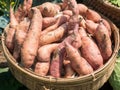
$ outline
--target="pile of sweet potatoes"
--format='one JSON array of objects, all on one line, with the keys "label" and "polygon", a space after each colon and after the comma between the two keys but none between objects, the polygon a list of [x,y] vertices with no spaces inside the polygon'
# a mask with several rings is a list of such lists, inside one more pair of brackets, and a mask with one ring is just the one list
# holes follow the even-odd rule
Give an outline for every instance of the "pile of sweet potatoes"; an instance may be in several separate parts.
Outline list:
[{"label": "pile of sweet potatoes", "polygon": [[34,7],[32,7],[32,0],[24,0],[23,4],[19,6],[19,8],[14,12],[11,6],[10,9],[10,20],[9,29],[6,36],[5,43],[10,52],[18,63],[23,67],[28,69],[32,69],[37,75],[44,76],[51,76],[57,78],[75,78],[73,77],[89,74],[102,67],[108,61],[112,54],[111,28],[109,23],[106,19],[102,18],[100,14],[81,3],[77,3],[76,0],[64,0],[60,3],[56,3],[46,2],[38,6]]}]

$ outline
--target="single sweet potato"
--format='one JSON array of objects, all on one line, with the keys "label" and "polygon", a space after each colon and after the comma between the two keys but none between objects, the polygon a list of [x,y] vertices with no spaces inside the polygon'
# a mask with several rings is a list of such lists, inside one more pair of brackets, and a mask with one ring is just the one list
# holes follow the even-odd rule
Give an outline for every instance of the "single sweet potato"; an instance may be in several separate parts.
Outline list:
[{"label": "single sweet potato", "polygon": [[93,69],[89,63],[82,57],[81,56],[78,50],[79,49],[74,48],[73,46],[66,42],[65,44],[66,44],[65,50],[66,48],[67,55],[71,63],[72,68],[80,75],[84,75],[89,74],[93,72]]},{"label": "single sweet potato", "polygon": [[36,74],[40,76],[46,76],[49,70],[50,62],[37,62],[35,65],[34,71],[35,73]]},{"label": "single sweet potato", "polygon": [[20,59],[20,53],[21,47],[26,37],[28,29],[30,24],[30,20],[28,18],[24,18],[24,20],[20,22],[21,23],[17,26],[14,38],[14,43],[15,41],[14,46],[13,56],[18,62]]},{"label": "single sweet potato", "polygon": [[50,61],[50,58],[53,51],[57,48],[59,44],[55,43],[53,44],[49,44],[42,46],[38,49],[38,52],[37,57],[38,61]]},{"label": "single sweet potato", "polygon": [[54,24],[56,24],[54,23],[58,20],[56,18],[52,17],[44,17],[42,23],[42,27],[43,25],[42,29],[44,29]]},{"label": "single sweet potato", "polygon": [[14,15],[13,9],[14,8],[10,7],[10,21],[9,30],[7,31],[7,35],[5,39],[5,43],[10,52],[12,53],[14,48],[14,36],[16,29],[17,24],[18,26],[18,21],[16,19]]},{"label": "single sweet potato", "polygon": [[39,41],[40,33],[42,29],[42,16],[38,9],[34,7],[34,8],[31,9],[32,13],[33,11],[33,16],[31,22],[28,33],[23,43],[21,50],[21,64],[26,68],[30,68],[34,62],[34,60],[37,54],[37,51],[39,47]]},{"label": "single sweet potato", "polygon": [[100,14],[95,11],[91,9],[87,9],[86,14],[85,14],[87,19],[90,20],[94,21],[95,22],[99,22],[99,21],[101,18],[101,16],[99,15]]},{"label": "single sweet potato", "polygon": [[79,27],[79,31],[80,37],[86,37],[87,35],[86,31],[83,27]]},{"label": "single sweet potato", "polygon": [[65,15],[72,16],[73,14],[74,13],[70,10],[66,10],[62,11],[63,15]]},{"label": "single sweet potato", "polygon": [[67,24],[65,23],[63,24],[53,31],[47,33],[40,36],[39,43],[40,41],[40,46],[48,44],[59,40],[62,39],[65,34],[67,30]]},{"label": "single sweet potato", "polygon": [[80,3],[78,4],[79,14],[82,15],[84,17],[86,12],[88,8],[85,4]]},{"label": "single sweet potato", "polygon": [[54,3],[48,2],[46,2],[36,7],[40,10],[41,14],[42,12],[43,17],[53,17],[61,10],[60,6]]},{"label": "single sweet potato", "polygon": [[72,77],[75,73],[75,72],[72,67],[70,61],[71,60],[64,60],[63,62],[65,70],[65,73],[64,77],[67,78],[72,78]]},{"label": "single sweet potato", "polygon": [[56,29],[61,25],[67,22],[69,17],[68,15],[63,15],[59,17],[58,18],[56,22],[56,23],[49,27],[45,29],[41,32],[42,35],[46,34],[48,32],[52,31]]},{"label": "single sweet potato", "polygon": [[81,38],[82,42],[82,45],[80,51],[81,49],[81,53],[82,57],[84,57],[89,63],[93,68],[95,70],[103,66],[103,59],[99,49],[95,42],[89,37],[83,37]]},{"label": "single sweet potato", "polygon": [[90,34],[94,35],[95,32],[98,25],[98,24],[94,22],[91,20],[86,20],[85,26],[86,24],[86,29]]},{"label": "single sweet potato", "polygon": [[108,29],[104,26],[103,22],[99,22],[101,23],[99,24],[96,31],[94,35],[96,40],[101,53],[104,60],[104,63],[108,61],[108,60],[112,54],[112,44],[109,34]]},{"label": "single sweet potato", "polygon": [[109,34],[110,37],[112,32],[111,31],[111,27],[109,22],[105,19],[101,19],[100,22],[102,21],[105,26],[108,30]]}]

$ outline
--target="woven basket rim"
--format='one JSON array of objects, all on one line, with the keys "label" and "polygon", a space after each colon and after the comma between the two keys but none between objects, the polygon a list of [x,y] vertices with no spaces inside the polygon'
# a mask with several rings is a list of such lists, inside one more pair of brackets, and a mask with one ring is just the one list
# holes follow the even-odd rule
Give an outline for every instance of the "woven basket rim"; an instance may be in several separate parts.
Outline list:
[{"label": "woven basket rim", "polygon": [[112,7],[112,8],[117,10],[120,11],[120,7],[118,7],[114,5],[111,5],[113,4],[107,1],[109,0],[99,0],[104,2],[102,3],[110,7]]},{"label": "woven basket rim", "polygon": [[[93,81],[101,77],[104,72],[105,74],[104,70],[107,69],[109,64],[114,61],[114,59],[117,55],[119,47],[119,43],[114,47],[114,49],[113,53],[111,57],[106,64],[103,64],[105,65],[101,68],[97,70],[90,74],[82,76],[75,78],[57,78],[45,76],[46,77],[39,76],[35,74],[35,73],[31,71],[26,69],[26,70],[18,65],[18,64],[11,54],[9,52],[6,46],[5,45],[4,40],[5,42],[5,35],[6,31],[5,33],[6,30],[4,30],[4,33],[2,33],[2,44],[3,50],[5,54],[9,59],[6,59],[10,62],[17,68],[23,72],[31,76],[32,77],[33,77],[40,80],[44,82],[50,83],[61,84],[68,84],[77,83],[79,81],[80,83],[80,80],[85,82],[90,80],[92,79]],[[117,27],[111,22],[111,27],[115,29],[113,31],[116,35],[116,37],[118,37],[116,41],[115,39],[115,42],[119,42],[119,32],[117,31],[119,31]],[[8,25],[7,27],[5,29],[7,29]]]}]

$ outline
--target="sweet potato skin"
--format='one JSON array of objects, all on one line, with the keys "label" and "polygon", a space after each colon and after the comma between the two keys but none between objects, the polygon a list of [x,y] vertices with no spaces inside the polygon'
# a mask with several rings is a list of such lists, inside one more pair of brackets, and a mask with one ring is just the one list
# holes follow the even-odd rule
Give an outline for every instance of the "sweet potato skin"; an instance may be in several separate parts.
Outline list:
[{"label": "sweet potato skin", "polygon": [[14,45],[14,36],[16,29],[17,24],[18,26],[18,21],[16,19],[14,15],[13,9],[14,8],[10,7],[10,24],[9,29],[7,33],[6,40],[5,38],[5,43],[10,52],[13,53]]},{"label": "sweet potato skin", "polygon": [[85,75],[93,72],[93,68],[91,66],[84,58],[80,56],[80,54],[78,50],[68,43],[66,41],[65,45],[66,43],[66,48],[65,46],[67,54],[70,61],[71,61],[71,65],[74,70],[80,75]]},{"label": "sweet potato skin", "polygon": [[101,22],[98,26],[96,31],[94,35],[96,40],[101,53],[104,60],[104,63],[107,62],[107,61],[110,57],[112,54],[112,44],[109,34],[108,29],[104,26],[105,25]]},{"label": "sweet potato skin", "polygon": [[82,43],[81,50],[81,54],[89,63],[93,68],[95,70],[103,66],[103,59],[99,49],[98,48],[98,47],[93,40],[88,37],[82,37]]},{"label": "sweet potato skin", "polygon": [[20,53],[21,47],[23,43],[25,38],[26,38],[27,32],[30,24],[30,20],[27,18],[24,19],[24,20],[20,22],[16,29],[15,35],[14,38],[14,42],[17,42],[15,43],[14,43],[14,47],[13,56],[15,59],[15,60],[19,61],[20,57]]},{"label": "sweet potato skin", "polygon": [[34,71],[37,75],[42,76],[46,76],[49,70],[50,62],[37,62],[35,65]]},{"label": "sweet potato skin", "polygon": [[101,18],[101,16],[95,11],[91,9],[87,9],[86,14],[85,14],[87,19],[90,20],[94,21],[95,22],[99,22],[99,21]]},{"label": "sweet potato skin", "polygon": [[30,26],[29,31],[22,46],[21,51],[21,64],[26,68],[30,68],[34,62],[34,60],[37,54],[37,51],[39,47],[39,41],[40,33],[42,29],[42,16],[38,9],[37,8],[33,8],[32,11],[34,13],[33,16]]},{"label": "sweet potato skin", "polygon": [[67,30],[66,31],[67,27],[67,24],[65,23],[63,24],[56,29],[52,31],[45,34],[41,35],[39,39],[40,45],[40,46],[48,44],[53,42],[58,41],[61,39],[62,39],[62,38],[66,32]]},{"label": "sweet potato skin", "polygon": [[51,61],[50,60],[51,55],[58,46],[60,44],[54,43],[52,44],[50,44],[44,45],[40,47],[39,46],[37,57],[38,61],[45,61],[43,62],[47,61]]}]

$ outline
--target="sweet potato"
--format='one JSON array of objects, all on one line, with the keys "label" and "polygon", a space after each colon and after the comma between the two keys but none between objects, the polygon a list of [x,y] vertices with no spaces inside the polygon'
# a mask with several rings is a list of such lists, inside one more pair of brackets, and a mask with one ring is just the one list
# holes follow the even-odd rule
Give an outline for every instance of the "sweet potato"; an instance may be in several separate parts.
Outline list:
[{"label": "sweet potato", "polygon": [[21,47],[23,43],[25,38],[26,38],[27,32],[30,24],[30,20],[28,18],[24,18],[24,20],[20,22],[20,23],[17,27],[15,34],[14,41],[15,42],[14,45],[13,57],[18,61],[20,61],[17,59],[20,59],[20,53]]},{"label": "sweet potato", "polygon": [[86,37],[87,35],[86,31],[83,27],[79,27],[79,35],[82,37]]},{"label": "sweet potato", "polygon": [[6,40],[5,38],[5,43],[7,47],[11,53],[13,52],[14,44],[14,36],[16,29],[17,24],[18,26],[18,22],[15,17],[14,14],[12,7],[10,7],[10,22],[9,29],[7,33]]},{"label": "sweet potato", "polygon": [[65,50],[63,46],[59,45],[61,46],[57,46],[59,47],[53,52],[53,56],[51,61],[50,70],[50,75],[54,76],[52,77],[58,78],[62,76],[63,68],[63,63]]},{"label": "sweet potato", "polygon": [[50,62],[37,62],[35,65],[34,72],[38,75],[42,76],[46,76],[49,70]]},{"label": "sweet potato", "polygon": [[63,15],[65,15],[72,16],[73,14],[74,13],[70,10],[66,10],[62,11]]},{"label": "sweet potato", "polygon": [[102,56],[98,47],[92,39],[88,37],[83,37],[81,38],[82,42],[81,51],[81,55],[86,59],[93,68],[95,70],[103,66],[103,60]]},{"label": "sweet potato", "polygon": [[42,12],[43,17],[52,17],[56,15],[61,9],[59,5],[49,2],[46,2],[36,7],[40,10],[41,14]]},{"label": "sweet potato", "polygon": [[42,46],[38,49],[38,52],[37,57],[38,61],[50,61],[50,58],[53,51],[57,48],[59,44],[55,43],[57,44],[49,44]]},{"label": "sweet potato", "polygon": [[112,54],[112,43],[110,38],[109,33],[107,29],[104,25],[103,22],[99,22],[101,23],[99,24],[95,33],[95,38],[96,40],[101,53],[104,60],[105,63],[108,59],[109,59]]},{"label": "sweet potato", "polygon": [[37,8],[33,8],[30,10],[34,13],[32,18],[29,30],[27,35],[23,43],[21,50],[21,64],[26,68],[30,68],[32,65],[37,54],[37,51],[39,47],[39,41],[40,33],[42,29],[42,16],[38,9]]},{"label": "sweet potato", "polygon": [[72,42],[72,46],[76,48],[80,48],[81,46],[81,37],[78,30],[79,26],[79,24],[76,24],[74,29],[73,32],[72,37],[74,37],[74,40]]},{"label": "sweet potato", "polygon": [[53,31],[47,33],[40,36],[39,43],[40,41],[40,46],[54,42],[59,40],[62,39],[65,34],[67,30],[67,24],[65,24],[67,23],[63,24]]},{"label": "sweet potato", "polygon": [[19,22],[24,19],[25,16],[27,16],[32,6],[32,4],[33,0],[24,0],[23,5],[20,4],[18,8],[15,12],[15,16],[18,22]]},{"label": "sweet potato", "polygon": [[80,23],[81,19],[80,19],[79,15],[75,15],[71,16],[68,22],[68,31],[73,30],[74,29],[76,24],[79,23]]},{"label": "sweet potato", "polygon": [[56,22],[56,23],[49,27],[45,29],[41,32],[42,35],[46,34],[46,33],[54,30],[58,28],[59,26],[68,21],[68,17],[70,17],[68,15],[64,15],[59,17],[58,18]]},{"label": "sweet potato", "polygon": [[63,62],[65,70],[65,74],[64,77],[67,78],[72,78],[72,77],[75,73],[75,72],[71,66],[70,60],[64,60]]},{"label": "sweet potato", "polygon": [[84,17],[86,12],[88,8],[86,5],[78,3],[80,4],[78,4],[79,14],[82,15]]},{"label": "sweet potato", "polygon": [[79,15],[79,11],[78,7],[77,2],[76,0],[65,0],[67,1],[68,9],[72,10],[72,11],[74,15]]},{"label": "sweet potato", "polygon": [[101,19],[100,22],[102,21],[104,25],[105,25],[108,30],[109,34],[109,36],[111,36],[111,32],[112,34],[110,24],[106,19]]},{"label": "sweet potato", "polygon": [[44,29],[54,24],[56,24],[54,23],[58,20],[56,18],[52,17],[44,17],[42,23],[42,27],[43,25],[42,29]]},{"label": "sweet potato", "polygon": [[98,24],[94,22],[91,20],[86,20],[86,23],[85,23],[87,31],[91,34],[93,35],[95,32],[98,25]]},{"label": "sweet potato", "polygon": [[80,75],[85,75],[93,72],[93,69],[87,61],[82,57],[80,55],[78,50],[68,43],[66,41],[65,45],[66,43],[66,47],[65,48],[69,59],[71,63],[72,68]]},{"label": "sweet potato", "polygon": [[95,11],[91,9],[89,9],[87,10],[85,15],[88,20],[91,20],[95,22],[99,22],[99,21],[101,18],[101,16]]}]

